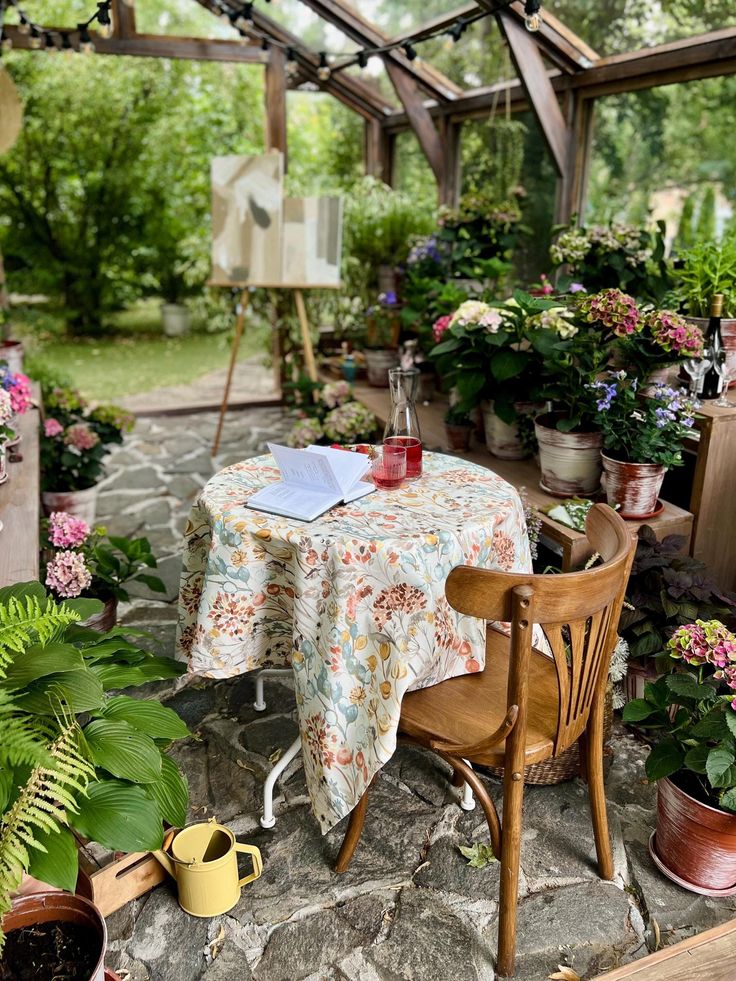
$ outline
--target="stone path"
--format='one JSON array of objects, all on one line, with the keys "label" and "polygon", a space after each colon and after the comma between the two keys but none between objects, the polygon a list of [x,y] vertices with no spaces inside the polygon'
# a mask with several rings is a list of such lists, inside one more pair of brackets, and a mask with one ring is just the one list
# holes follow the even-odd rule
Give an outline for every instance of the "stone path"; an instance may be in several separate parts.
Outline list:
[{"label": "stone path", "polygon": [[[208,921],[190,917],[179,909],[171,882],[109,917],[108,965],[130,981],[292,981],[299,978],[314,981],[491,981],[494,977],[499,865],[471,869],[457,847],[488,839],[481,811],[462,812],[449,788],[445,764],[421,750],[401,748],[375,783],[363,838],[348,874],[336,876],[333,866],[345,825],[322,837],[311,814],[298,760],[287,769],[276,799],[277,827],[267,832],[258,825],[261,786],[272,756],[295,738],[294,697],[287,681],[271,679],[266,685],[267,712],[253,711],[253,682],[246,676],[226,681],[194,681],[177,692],[162,685],[151,693],[179,711],[194,733],[174,751],[190,779],[192,821],[215,816],[263,851],[264,875],[244,890],[240,903],[228,914]],[[616,870],[614,884],[597,879],[585,787],[578,779],[555,787],[527,788],[518,935],[517,981],[541,981],[567,964],[584,980],[645,954],[659,943],[669,944],[735,916],[736,901],[706,899],[679,889],[660,876],[648,857],[647,842],[654,820],[655,790],[643,781],[644,747],[621,727],[616,729],[607,785]],[[191,502],[214,469],[208,453],[216,418],[213,414],[140,420],[135,431],[111,457],[99,505],[99,518],[114,533],[146,532],[160,557],[168,603],[141,594],[123,612],[124,622],[148,627],[166,651],[172,652],[181,536]],[[288,424],[278,409],[253,409],[229,417],[216,468],[262,451],[264,439],[281,437]],[[494,799],[500,799],[500,782],[488,779]]]}]

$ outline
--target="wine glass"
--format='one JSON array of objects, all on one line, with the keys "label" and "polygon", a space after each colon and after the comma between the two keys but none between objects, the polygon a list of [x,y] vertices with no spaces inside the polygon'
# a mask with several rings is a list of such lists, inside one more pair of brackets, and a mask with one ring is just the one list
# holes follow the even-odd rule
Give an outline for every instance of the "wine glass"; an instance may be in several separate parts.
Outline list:
[{"label": "wine glass", "polygon": [[691,358],[684,360],[683,366],[690,378],[690,394],[693,398],[697,398],[702,383],[713,362],[710,352],[705,352],[703,356],[699,358]]},{"label": "wine glass", "polygon": [[716,359],[715,368],[722,381],[722,389],[720,394],[713,404],[716,406],[727,408],[735,405],[727,397],[730,381],[734,373],[733,364],[730,364],[727,354],[724,350],[718,359]]}]

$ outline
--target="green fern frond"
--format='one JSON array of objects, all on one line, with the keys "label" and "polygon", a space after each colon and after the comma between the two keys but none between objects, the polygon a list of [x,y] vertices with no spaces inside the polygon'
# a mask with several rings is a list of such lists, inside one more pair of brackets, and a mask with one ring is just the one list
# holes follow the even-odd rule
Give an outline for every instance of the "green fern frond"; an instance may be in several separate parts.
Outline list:
[{"label": "green fern frond", "polygon": [[80,620],[80,615],[62,603],[58,604],[48,600],[42,603],[37,596],[10,597],[5,603],[0,604],[0,677],[4,677],[5,669],[12,659],[13,654],[20,654],[29,646],[36,643],[44,645],[57,637],[62,630],[71,624]]},{"label": "green fern frond", "polygon": [[53,737],[55,731],[43,717],[35,718],[19,712],[16,708],[12,695],[0,688],[0,767],[7,768],[22,765],[36,766],[48,760],[48,743]]},{"label": "green fern frond", "polygon": [[[0,828],[0,918],[11,908],[10,894],[19,886],[23,874],[30,865],[29,848],[44,848],[37,840],[36,832],[56,831],[66,818],[66,810],[76,810],[76,797],[84,793],[89,780],[94,774],[94,769],[84,756],[81,747],[81,731],[75,720],[63,719],[64,726],[53,743],[48,748],[48,761],[36,766],[12,807],[4,816]],[[0,951],[4,940],[4,935],[0,934]]]}]

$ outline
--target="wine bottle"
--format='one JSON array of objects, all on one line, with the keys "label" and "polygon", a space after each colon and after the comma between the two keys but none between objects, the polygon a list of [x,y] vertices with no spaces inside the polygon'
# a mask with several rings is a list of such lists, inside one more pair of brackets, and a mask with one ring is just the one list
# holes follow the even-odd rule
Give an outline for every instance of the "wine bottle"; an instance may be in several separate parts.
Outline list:
[{"label": "wine bottle", "polygon": [[709,321],[705,337],[705,346],[706,356],[712,363],[704,377],[699,395],[703,399],[716,399],[720,394],[723,387],[723,376],[718,369],[725,358],[726,354],[721,333],[721,319],[724,298],[723,294],[714,294],[711,301]]}]

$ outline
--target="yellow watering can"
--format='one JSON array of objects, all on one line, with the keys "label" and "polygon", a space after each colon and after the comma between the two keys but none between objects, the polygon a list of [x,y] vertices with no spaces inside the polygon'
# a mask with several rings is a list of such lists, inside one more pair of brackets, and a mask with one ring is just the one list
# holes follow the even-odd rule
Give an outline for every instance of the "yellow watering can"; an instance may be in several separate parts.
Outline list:
[{"label": "yellow watering can", "polygon": [[[212,820],[191,825],[176,834],[170,844],[171,856],[164,850],[155,850],[154,855],[177,882],[180,906],[187,912],[197,917],[213,917],[231,910],[240,899],[241,888],[261,875],[263,868],[261,854],[257,847],[237,842],[232,830]],[[254,871],[243,879],[239,878],[236,855],[240,852],[250,854]]]}]

